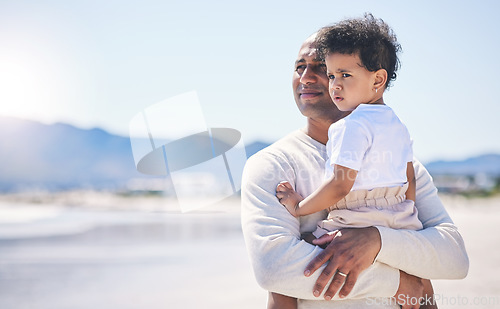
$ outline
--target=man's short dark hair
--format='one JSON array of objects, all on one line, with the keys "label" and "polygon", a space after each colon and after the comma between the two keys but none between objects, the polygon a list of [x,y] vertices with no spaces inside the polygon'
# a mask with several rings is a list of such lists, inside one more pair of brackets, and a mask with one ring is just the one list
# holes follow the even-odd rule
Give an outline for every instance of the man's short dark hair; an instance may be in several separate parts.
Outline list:
[{"label": "man's short dark hair", "polygon": [[396,72],[399,68],[400,62],[397,54],[401,51],[401,47],[397,40],[396,36],[388,25],[381,19],[376,19],[371,13],[365,13],[364,17],[360,18],[346,19],[330,26],[326,26],[319,30],[316,40],[317,47],[320,57],[324,59],[327,55],[332,53],[349,54],[358,54],[364,67],[368,70],[372,72],[382,69],[386,70],[388,74],[388,78],[386,83],[386,87],[390,86],[392,81],[396,79]]}]

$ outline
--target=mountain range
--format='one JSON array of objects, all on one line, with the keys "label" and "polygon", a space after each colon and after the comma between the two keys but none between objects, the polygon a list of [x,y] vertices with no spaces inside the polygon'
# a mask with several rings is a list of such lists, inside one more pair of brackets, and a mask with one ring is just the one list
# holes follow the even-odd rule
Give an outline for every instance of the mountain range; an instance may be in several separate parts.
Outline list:
[{"label": "mountain range", "polygon": [[[49,125],[34,121],[0,116],[0,192],[15,192],[31,190],[41,190],[56,191],[74,189],[123,189],[131,180],[144,179],[152,179],[156,177],[139,173],[136,169],[129,137],[114,135],[98,128],[90,129],[83,129],[64,123],[57,123]],[[260,142],[250,143],[245,148],[247,154],[251,155],[269,144]]]},{"label": "mountain range", "polygon": [[[123,189],[131,179],[151,179],[152,176],[141,174],[136,170],[129,138],[111,134],[99,128],[91,129],[82,129],[68,124],[58,123],[48,125],[33,121],[0,116],[0,192],[16,192],[37,189],[56,191],[74,189]],[[432,174],[471,175],[482,173],[500,177],[500,154],[489,154],[461,161],[435,161],[425,165]],[[266,142],[256,141],[244,146],[248,157],[268,146]]]},{"label": "mountain range", "polygon": [[430,173],[434,175],[466,175],[471,176],[479,174],[483,174],[494,177],[500,176],[500,154],[484,154],[463,160],[453,161],[445,161],[443,160],[435,161],[425,164]]}]

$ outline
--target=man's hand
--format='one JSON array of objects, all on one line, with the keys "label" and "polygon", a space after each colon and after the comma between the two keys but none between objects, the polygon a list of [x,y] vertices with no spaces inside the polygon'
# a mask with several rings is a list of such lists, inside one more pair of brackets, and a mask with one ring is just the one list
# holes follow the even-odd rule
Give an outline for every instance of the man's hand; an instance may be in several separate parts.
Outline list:
[{"label": "man's hand", "polygon": [[400,270],[400,284],[398,290],[394,296],[398,304],[402,306],[402,309],[419,309],[421,300],[424,295],[424,285],[422,279],[406,273]]},{"label": "man's hand", "polygon": [[313,289],[313,294],[318,297],[333,276],[333,280],[325,293],[325,299],[329,300],[333,298],[337,292],[341,288],[339,295],[342,299],[350,293],[354,286],[360,273],[371,265],[379,252],[381,247],[381,241],[379,231],[374,227],[364,228],[344,229],[327,234],[312,242],[317,245],[321,245],[330,242],[326,248],[309,263],[304,272],[305,276],[309,276],[312,274],[324,264],[328,263],[318,278]]}]

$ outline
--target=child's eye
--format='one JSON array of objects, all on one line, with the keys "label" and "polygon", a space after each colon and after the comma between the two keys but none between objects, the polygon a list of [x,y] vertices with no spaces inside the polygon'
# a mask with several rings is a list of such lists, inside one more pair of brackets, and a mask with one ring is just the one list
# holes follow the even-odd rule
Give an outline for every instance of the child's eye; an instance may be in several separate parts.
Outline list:
[{"label": "child's eye", "polygon": [[335,78],[336,77],[332,74],[330,75],[328,75],[328,77],[330,80],[334,80]]},{"label": "child's eye", "polygon": [[346,78],[351,76],[351,75],[347,73],[343,73],[342,76],[342,77]]}]

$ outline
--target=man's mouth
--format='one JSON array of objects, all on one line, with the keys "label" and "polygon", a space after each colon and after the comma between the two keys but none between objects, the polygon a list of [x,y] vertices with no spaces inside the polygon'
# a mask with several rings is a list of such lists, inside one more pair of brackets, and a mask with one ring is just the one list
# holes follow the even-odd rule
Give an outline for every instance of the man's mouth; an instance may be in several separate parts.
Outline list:
[{"label": "man's mouth", "polygon": [[320,91],[312,90],[308,89],[304,89],[299,92],[301,98],[306,99],[315,97],[320,95],[323,93]]}]

